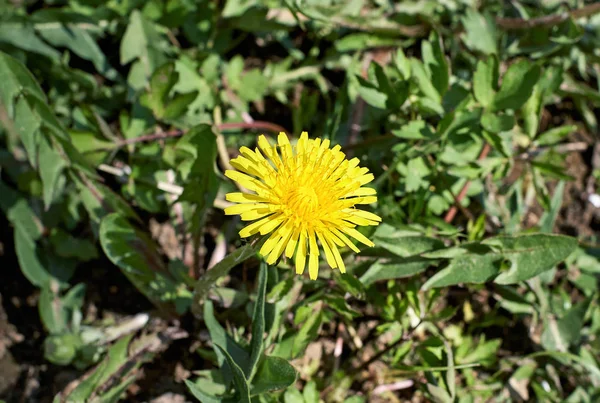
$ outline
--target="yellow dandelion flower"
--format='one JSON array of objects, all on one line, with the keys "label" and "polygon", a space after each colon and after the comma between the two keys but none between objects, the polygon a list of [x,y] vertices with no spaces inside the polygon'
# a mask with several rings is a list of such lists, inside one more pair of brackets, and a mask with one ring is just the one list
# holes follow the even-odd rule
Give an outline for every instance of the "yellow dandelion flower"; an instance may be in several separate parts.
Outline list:
[{"label": "yellow dandelion flower", "polygon": [[373,203],[377,201],[375,189],[362,186],[375,179],[368,169],[359,167],[359,158],[347,160],[339,145],[329,148],[330,140],[309,139],[307,132],[303,132],[295,146],[291,145],[285,133],[279,133],[277,145],[272,146],[262,134],[258,140],[258,147],[253,151],[245,146],[240,149],[241,156],[231,160],[231,164],[237,171],[227,170],[224,175],[255,193],[249,194],[236,192],[227,194],[226,199],[237,204],[225,209],[226,215],[240,215],[243,221],[255,221],[242,229],[239,234],[244,238],[257,234],[270,235],[259,251],[269,264],[273,264],[283,254],[289,258],[295,257],[296,272],[301,275],[304,271],[307,257],[310,278],[314,280],[318,277],[319,257],[319,243],[324,253],[328,265],[345,273],[345,266],[338,248],[346,246],[356,252],[360,251],[348,237],[353,238],[368,246],[375,246],[371,241],[354,228],[358,225],[378,225],[381,221],[380,217],[372,213],[355,208],[356,205]]}]

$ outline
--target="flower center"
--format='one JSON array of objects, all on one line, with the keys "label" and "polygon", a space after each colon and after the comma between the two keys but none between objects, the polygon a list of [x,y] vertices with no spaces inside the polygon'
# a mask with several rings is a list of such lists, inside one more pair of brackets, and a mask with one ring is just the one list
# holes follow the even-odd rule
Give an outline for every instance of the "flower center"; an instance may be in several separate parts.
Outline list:
[{"label": "flower center", "polygon": [[313,219],[315,214],[319,207],[319,199],[315,189],[311,186],[301,186],[292,189],[286,203],[285,202],[289,214],[296,218],[304,221]]}]

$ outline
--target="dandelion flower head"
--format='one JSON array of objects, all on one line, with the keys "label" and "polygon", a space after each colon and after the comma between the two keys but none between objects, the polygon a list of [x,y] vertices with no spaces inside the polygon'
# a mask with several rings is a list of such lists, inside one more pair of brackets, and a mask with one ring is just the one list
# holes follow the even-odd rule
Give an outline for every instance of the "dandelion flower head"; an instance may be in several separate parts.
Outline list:
[{"label": "dandelion flower head", "polygon": [[241,147],[240,156],[231,160],[231,165],[238,170],[227,170],[224,174],[254,194],[236,192],[225,195],[228,201],[240,203],[225,209],[226,215],[240,215],[243,221],[254,221],[239,232],[240,236],[246,238],[258,233],[264,236],[269,235],[259,252],[271,265],[283,254],[289,258],[295,257],[296,273],[302,274],[308,261],[308,269],[311,280],[318,277],[320,247],[324,253],[328,265],[345,273],[345,267],[339,248],[348,247],[356,252],[360,251],[349,238],[353,238],[368,246],[375,245],[356,229],[357,225],[379,225],[381,218],[372,213],[356,208],[356,205],[375,203],[377,199],[375,189],[362,186],[375,179],[368,169],[359,167],[359,158],[347,160],[339,145],[330,148],[330,140],[309,139],[307,132],[303,132],[295,146],[291,145],[285,133],[280,133],[275,146],[271,145],[262,134],[258,140],[258,147],[253,151],[246,147]]}]

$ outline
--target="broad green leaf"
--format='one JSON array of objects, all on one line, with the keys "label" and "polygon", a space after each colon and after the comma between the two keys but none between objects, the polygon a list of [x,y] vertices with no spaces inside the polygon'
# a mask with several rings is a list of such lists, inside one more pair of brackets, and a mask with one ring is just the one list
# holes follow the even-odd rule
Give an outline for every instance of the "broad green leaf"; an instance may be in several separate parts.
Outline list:
[{"label": "broad green leaf", "polygon": [[375,233],[373,241],[377,247],[381,247],[401,257],[407,257],[416,255],[444,247],[444,243],[439,239],[398,231],[395,233],[385,233],[379,230]]},{"label": "broad green leaf", "polygon": [[473,8],[467,8],[466,15],[462,18],[462,22],[465,29],[465,33],[463,36],[464,43],[471,49],[486,54],[498,54],[496,26],[493,17],[487,13],[483,15],[478,12]]},{"label": "broad green leaf", "polygon": [[402,49],[403,48],[399,48],[396,54],[394,61],[397,68],[402,75],[404,80],[410,79],[411,75],[411,70],[410,61],[405,55]]},{"label": "broad green leaf", "polygon": [[0,42],[8,43],[18,48],[45,56],[54,61],[58,61],[60,57],[60,53],[50,46],[38,38],[32,25],[19,22],[11,22],[3,21],[0,25]]},{"label": "broad green leaf", "polygon": [[229,366],[232,370],[233,374],[233,381],[236,389],[237,395],[237,401],[240,403],[250,403],[250,395],[248,382],[241,368],[234,362],[232,358],[229,354],[221,345],[215,344],[216,347],[220,350]]},{"label": "broad green leaf", "polygon": [[499,284],[507,284],[519,282],[533,277],[547,270],[551,269],[556,265],[568,257],[576,248],[578,243],[576,238],[560,235],[533,234],[514,237],[497,237],[486,240],[482,243],[490,246],[500,253],[511,262],[511,266],[509,270],[500,274],[494,281]]},{"label": "broad green leaf", "polygon": [[242,263],[249,258],[255,255],[260,247],[260,244],[253,245],[247,244],[230,254],[200,277],[196,283],[194,291],[194,300],[192,310],[196,316],[201,316],[201,308],[205,301],[209,291],[220,278],[228,274],[231,269],[237,265]]},{"label": "broad green leaf", "polygon": [[447,286],[462,283],[483,283],[491,280],[496,276],[500,269],[500,262],[502,257],[491,252],[488,248],[475,244],[465,245],[469,253],[452,258],[447,266],[435,274],[424,284],[422,288],[426,289]]},{"label": "broad green leaf", "polygon": [[261,356],[264,350],[265,316],[265,305],[267,282],[268,273],[266,263],[261,262],[259,273],[259,279],[258,284],[257,297],[255,302],[252,320],[252,327],[251,354],[249,362],[249,367],[245,369],[245,373],[251,382],[256,371],[256,367]]},{"label": "broad green leaf", "polygon": [[442,96],[447,92],[449,83],[449,74],[450,76],[449,66],[445,57],[441,39],[434,30],[430,37],[429,41],[423,41],[421,45],[422,61],[431,78],[431,82],[439,95]]},{"label": "broad green leaf", "polygon": [[397,130],[392,130],[392,133],[396,136],[400,138],[407,139],[425,139],[430,140],[436,137],[432,129],[425,121],[421,120],[416,120],[408,123],[403,126]]},{"label": "broad green leaf", "polygon": [[378,35],[369,33],[352,33],[341,38],[335,41],[334,45],[336,50],[339,52],[346,52],[384,46],[392,46],[397,43],[397,39]]},{"label": "broad green leaf", "polygon": [[430,266],[435,264],[437,260],[428,259],[417,257],[410,257],[406,258],[395,258],[388,261],[379,260],[372,264],[371,266],[360,279],[366,288],[377,281],[384,280],[410,277],[423,272]]},{"label": "broad green leaf", "polygon": [[473,76],[473,92],[475,97],[484,108],[488,108],[492,105],[495,95],[498,83],[498,59],[491,55],[486,61],[480,60],[477,64],[477,66]]},{"label": "broad green leaf", "polygon": [[44,100],[45,96],[34,77],[23,64],[12,57],[0,51],[0,101],[7,110],[9,116],[13,116],[14,111],[13,102],[18,95],[24,90]]},{"label": "broad green leaf", "polygon": [[515,124],[515,120],[514,116],[498,112],[493,113],[491,112],[485,112],[481,118],[481,124],[484,129],[492,133],[498,134],[502,132],[511,130]]},{"label": "broad green leaf", "polygon": [[133,283],[136,288],[158,307],[171,314],[173,310],[172,304],[182,304],[191,303],[191,296],[187,290],[173,281],[169,276],[169,272],[157,250],[156,244],[151,240],[149,236],[131,225],[124,217],[117,213],[112,213],[102,219],[99,232],[100,243],[105,253],[112,263],[119,267],[125,276]]},{"label": "broad green leaf", "polygon": [[[435,274],[423,285],[423,289],[452,285],[462,283],[482,283],[493,280],[499,284],[511,284],[531,278],[547,270],[551,269],[557,264],[565,259],[577,247],[577,239],[564,236],[540,234],[532,234],[513,237],[502,236],[488,239],[479,244],[474,243],[461,246],[462,253],[452,258],[447,266]],[[509,268],[501,272],[504,262],[510,262]],[[442,257],[439,253],[434,253],[427,256],[435,255]]]},{"label": "broad green leaf", "polygon": [[493,110],[501,110],[510,109],[517,110],[528,100],[532,93],[533,89],[539,78],[541,70],[539,66],[533,65],[528,60],[520,60],[511,65],[503,76],[502,83],[500,88],[494,99],[493,106]]},{"label": "broad green leaf", "polygon": [[189,380],[185,380],[185,383],[189,390],[195,398],[199,401],[203,403],[221,403],[223,399],[219,396],[213,396],[209,394],[204,392],[201,388]]},{"label": "broad green leaf", "polygon": [[440,105],[441,103],[441,95],[435,87],[432,82],[431,78],[428,74],[422,62],[411,57],[410,61],[412,76],[415,80],[419,88],[425,97],[434,103]]},{"label": "broad green leaf", "polygon": [[14,236],[15,250],[21,271],[30,282],[36,286],[42,288],[49,287],[52,277],[40,261],[37,255],[37,247],[35,241],[31,239],[23,232],[16,228],[15,227]]},{"label": "broad green leaf", "polygon": [[567,125],[550,129],[543,133],[538,136],[535,141],[538,145],[542,146],[551,145],[558,143],[570,134],[577,130],[577,126],[573,125]]},{"label": "broad green leaf", "polygon": [[556,350],[565,352],[573,345],[579,342],[581,338],[581,332],[584,322],[584,318],[591,302],[590,297],[575,305],[571,308],[558,320],[550,317],[545,319],[544,331],[541,337],[541,344],[548,350]]},{"label": "broad green leaf", "polygon": [[251,386],[251,391],[252,396],[284,389],[291,385],[296,381],[297,373],[293,366],[284,359],[278,357],[264,356],[259,366]]},{"label": "broad green leaf", "polygon": [[0,180],[0,207],[8,219],[15,229],[15,231],[19,231],[27,240],[35,241],[39,239],[42,234],[43,225],[40,219],[30,206],[25,198],[21,197],[19,193],[6,185]]},{"label": "broad green leaf", "polygon": [[37,27],[37,31],[43,38],[54,46],[67,48],[80,57],[84,59],[92,62],[97,71],[104,75],[107,78],[112,80],[116,79],[118,74],[110,65],[107,60],[105,55],[97,44],[95,39],[84,29],[79,27],[75,24],[69,24],[65,25],[58,23],[49,23],[47,24],[41,24]]},{"label": "broad green leaf", "polygon": [[46,329],[52,334],[58,334],[67,331],[67,312],[63,305],[59,294],[52,289],[52,285],[42,288],[39,299],[38,306],[40,317]]},{"label": "broad green leaf", "polygon": [[386,109],[386,105],[388,101],[388,95],[381,89],[377,88],[372,84],[362,78],[363,77],[358,77],[358,86],[357,90],[359,94],[364,101],[368,104],[376,108],[382,109]]}]

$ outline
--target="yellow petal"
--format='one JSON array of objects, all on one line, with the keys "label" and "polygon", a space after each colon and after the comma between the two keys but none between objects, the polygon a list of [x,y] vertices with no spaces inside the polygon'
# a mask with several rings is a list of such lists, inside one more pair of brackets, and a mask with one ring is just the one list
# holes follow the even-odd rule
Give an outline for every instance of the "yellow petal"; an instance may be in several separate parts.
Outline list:
[{"label": "yellow petal", "polygon": [[297,248],[295,261],[296,271],[297,274],[303,274],[305,266],[307,250],[306,241],[305,231],[301,230],[299,239],[298,248]]},{"label": "yellow petal", "polygon": [[318,276],[318,271],[319,267],[318,262],[318,255],[313,254],[309,254],[309,276],[311,280],[316,280]]},{"label": "yellow petal", "polygon": [[337,267],[337,265],[333,254],[331,250],[329,245],[324,237],[318,232],[317,231],[317,235],[325,253],[327,263],[328,263],[330,267],[335,268]]},{"label": "yellow petal", "polygon": [[266,202],[269,200],[256,194],[250,194],[238,192],[233,192],[225,195],[225,198],[227,201],[239,203],[249,203]]},{"label": "yellow petal", "polygon": [[352,237],[356,239],[360,242],[368,246],[373,247],[374,243],[372,242],[362,234],[355,229],[354,228],[342,227],[341,230]]}]

